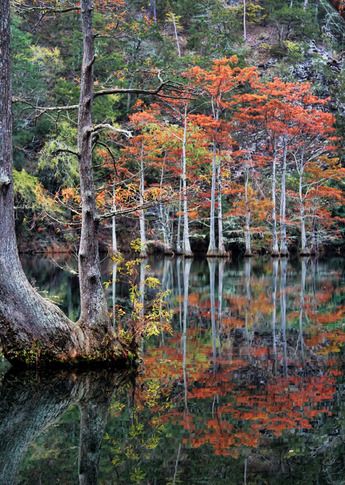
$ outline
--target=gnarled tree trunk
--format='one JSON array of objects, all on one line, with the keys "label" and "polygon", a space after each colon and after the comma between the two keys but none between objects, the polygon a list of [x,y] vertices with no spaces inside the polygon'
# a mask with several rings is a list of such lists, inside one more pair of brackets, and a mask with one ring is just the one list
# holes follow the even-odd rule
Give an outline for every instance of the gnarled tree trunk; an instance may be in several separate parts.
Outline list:
[{"label": "gnarled tree trunk", "polygon": [[3,352],[10,362],[31,365],[46,363],[76,364],[82,362],[87,363],[116,361],[125,357],[125,350],[117,342],[110,323],[100,275],[97,236],[97,222],[92,171],[92,153],[91,149],[92,123],[91,117],[93,80],[92,75],[93,50],[92,21],[92,0],[83,0],[81,4],[84,44],[84,55],[82,67],[78,141],[79,151],[82,209],[82,230],[79,257],[80,286],[81,294],[81,320],[76,324],[69,320],[59,308],[44,299],[29,283],[23,271],[18,254],[15,231],[14,208],[14,195],[12,171],[12,100],[10,66],[10,9],[9,0],[2,0],[0,7],[0,83],[1,87],[0,104],[0,292],[0,338]]}]

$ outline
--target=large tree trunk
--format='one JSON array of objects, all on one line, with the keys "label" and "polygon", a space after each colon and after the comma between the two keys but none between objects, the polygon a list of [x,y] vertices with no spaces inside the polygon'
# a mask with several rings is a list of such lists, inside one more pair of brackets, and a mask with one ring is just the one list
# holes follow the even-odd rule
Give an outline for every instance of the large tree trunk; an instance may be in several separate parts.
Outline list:
[{"label": "large tree trunk", "polygon": [[97,216],[95,198],[95,190],[93,177],[92,156],[92,110],[93,88],[93,70],[94,56],[92,22],[92,11],[93,7],[92,0],[81,0],[81,13],[83,37],[83,55],[81,79],[78,124],[78,143],[81,199],[82,207],[82,224],[79,254],[79,273],[81,304],[81,312],[80,321],[87,326],[105,326],[109,324],[106,302],[101,277],[97,236],[99,221]]},{"label": "large tree trunk", "polygon": [[76,364],[82,362],[100,362],[117,360],[124,357],[124,349],[120,347],[110,329],[110,324],[100,276],[97,243],[95,237],[97,223],[96,219],[91,164],[91,123],[90,114],[92,90],[92,67],[88,61],[93,52],[88,45],[92,41],[90,0],[82,2],[83,29],[85,38],[84,47],[87,51],[84,57],[82,79],[81,113],[79,119],[79,128],[83,135],[79,137],[83,212],[83,225],[80,255],[80,277],[82,301],[82,315],[81,324],[74,324],[62,313],[60,309],[44,299],[30,285],[23,271],[18,255],[15,232],[13,179],[12,174],[12,131],[11,98],[10,55],[10,23],[9,0],[3,0],[0,5],[0,83],[1,87],[0,104],[0,219],[1,223],[0,240],[0,336],[3,352],[10,362],[25,365],[36,365],[46,363]]},{"label": "large tree trunk", "polygon": [[9,0],[3,0],[0,5],[0,83],[1,87],[0,104],[0,215],[1,228],[0,233],[0,334],[3,351],[11,362],[36,360],[49,345],[53,347],[49,353],[59,355],[64,353],[64,359],[68,359],[71,352],[79,348],[83,341],[83,336],[81,331],[73,326],[58,308],[45,301],[30,285],[22,269],[18,254],[15,231],[14,209],[14,194],[12,172],[12,96],[10,70],[10,9]]}]

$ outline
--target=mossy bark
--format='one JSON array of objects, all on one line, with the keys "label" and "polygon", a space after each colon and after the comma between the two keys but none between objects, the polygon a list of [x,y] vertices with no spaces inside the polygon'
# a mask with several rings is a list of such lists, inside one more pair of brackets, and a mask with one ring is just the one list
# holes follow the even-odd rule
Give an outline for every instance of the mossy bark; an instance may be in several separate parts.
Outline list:
[{"label": "mossy bark", "polygon": [[81,317],[78,323],[71,322],[59,308],[44,299],[29,283],[23,271],[18,255],[15,231],[14,206],[14,193],[12,171],[12,100],[10,54],[10,0],[3,0],[0,4],[0,81],[1,88],[0,99],[0,236],[0,338],[2,349],[6,357],[11,363],[30,366],[60,364],[68,365],[104,363],[115,363],[128,357],[129,351],[118,342],[111,326],[101,279],[97,238],[97,220],[94,185],[92,171],[92,121],[91,117],[93,80],[92,66],[93,62],[92,0],[81,0],[81,10],[84,54],[82,67],[80,105],[78,121],[78,138],[82,209],[82,229],[79,256],[79,265],[81,304]]}]

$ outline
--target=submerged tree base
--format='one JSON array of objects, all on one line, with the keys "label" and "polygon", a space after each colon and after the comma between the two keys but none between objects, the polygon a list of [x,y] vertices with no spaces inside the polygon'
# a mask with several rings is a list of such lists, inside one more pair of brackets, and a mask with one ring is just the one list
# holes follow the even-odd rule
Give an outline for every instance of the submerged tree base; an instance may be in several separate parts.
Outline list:
[{"label": "submerged tree base", "polygon": [[314,256],[317,254],[315,250],[309,249],[303,249],[305,250],[301,250],[299,254],[301,257],[305,257]]},{"label": "submerged tree base", "polygon": [[134,368],[138,366],[139,360],[137,349],[127,347],[115,339],[105,345],[100,344],[97,349],[87,352],[79,352],[71,350],[69,353],[56,354],[53,349],[45,348],[41,346],[39,341],[32,343],[31,347],[27,346],[20,348],[7,348],[3,350],[4,356],[13,366],[23,368],[23,367],[30,368],[74,368],[78,367],[83,368],[100,368],[104,367],[123,368]]},{"label": "submerged tree base", "polygon": [[219,250],[211,250],[213,251],[208,251],[206,255],[207,258],[230,258],[231,254],[230,252]]}]

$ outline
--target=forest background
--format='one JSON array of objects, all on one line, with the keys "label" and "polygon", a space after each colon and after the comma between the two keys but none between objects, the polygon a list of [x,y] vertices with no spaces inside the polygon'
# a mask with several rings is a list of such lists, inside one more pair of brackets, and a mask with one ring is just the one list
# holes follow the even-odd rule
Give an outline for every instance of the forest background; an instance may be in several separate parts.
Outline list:
[{"label": "forest background", "polygon": [[[153,250],[190,255],[197,252],[220,255],[232,252],[285,254],[289,251],[307,254],[323,251],[339,252],[343,249],[345,224],[343,155],[342,148],[345,126],[345,21],[327,0],[259,0],[255,1],[189,0],[113,1],[96,1],[94,16],[96,58],[95,63],[95,91],[100,92],[114,87],[134,90],[128,94],[115,93],[94,98],[94,123],[99,127],[93,135],[93,160],[97,186],[97,203],[101,221],[100,236],[104,250],[126,251],[129,242],[139,237],[142,256]],[[74,251],[77,246],[80,224],[80,208],[77,148],[77,119],[82,43],[79,14],[66,2],[54,2],[42,9],[40,2],[14,2],[12,37],[14,109],[14,176],[16,193],[15,210],[19,244],[22,251]]]}]

